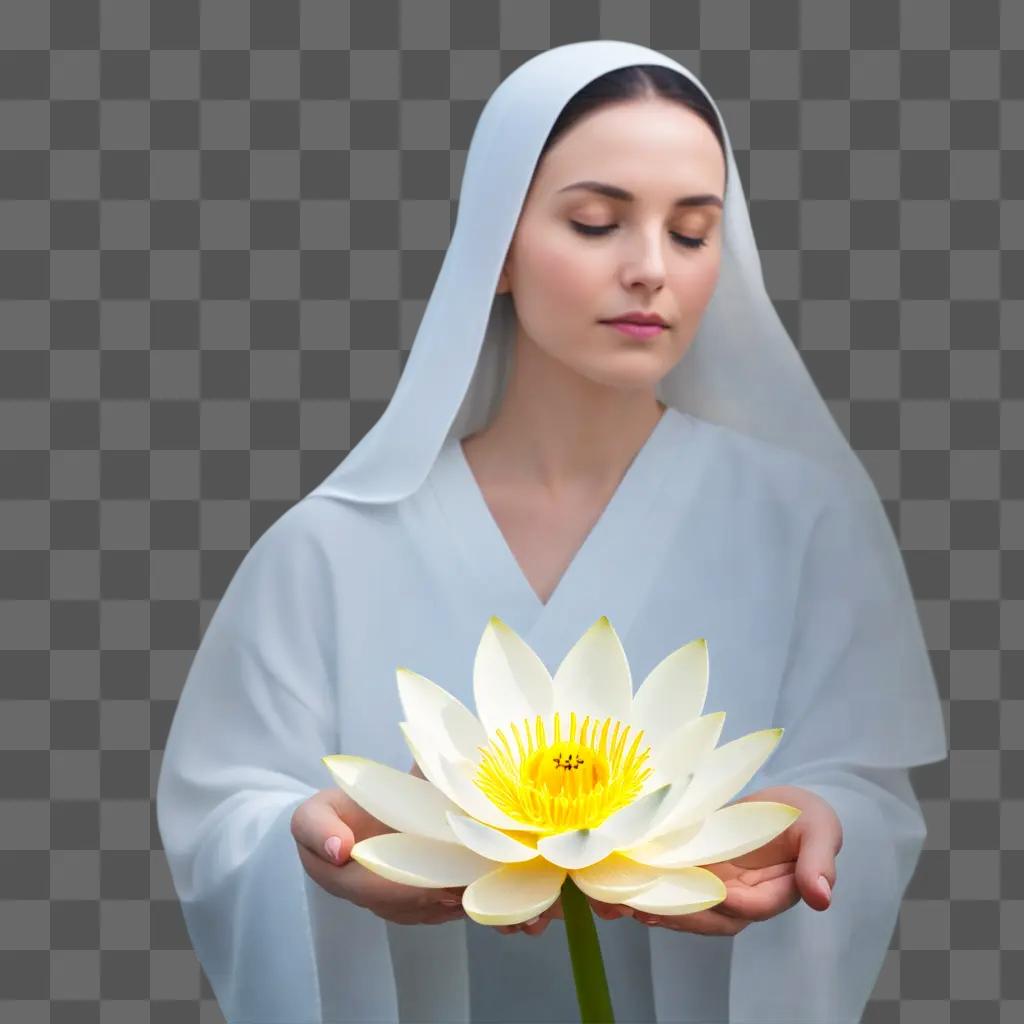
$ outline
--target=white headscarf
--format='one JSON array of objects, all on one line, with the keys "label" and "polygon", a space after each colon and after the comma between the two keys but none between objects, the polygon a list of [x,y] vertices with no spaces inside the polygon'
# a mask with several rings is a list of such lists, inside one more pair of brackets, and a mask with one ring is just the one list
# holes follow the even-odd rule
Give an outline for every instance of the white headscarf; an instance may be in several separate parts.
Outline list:
[{"label": "white headscarf", "polygon": [[689,70],[658,51],[629,42],[594,40],[563,45],[538,54],[513,71],[494,91],[481,113],[467,155],[455,228],[396,392],[381,418],[313,493],[366,502],[394,502],[415,491],[425,479],[446,437],[466,435],[488,422],[500,405],[515,322],[510,295],[494,293],[544,141],[566,102],[593,78],[633,64],[658,64],[682,74],[704,92],[719,121],[728,167],[722,224],[724,232],[720,276],[697,333],[683,358],[658,385],[658,398],[682,411],[810,455],[863,482],[866,474],[820,396],[766,292],[759,257],[726,125],[712,98]]},{"label": "white headscarf", "polygon": [[[719,277],[693,341],[681,360],[657,385],[657,398],[681,411],[810,457],[836,476],[845,495],[859,559],[870,550],[870,569],[889,614],[898,614],[904,629],[886,631],[890,649],[878,651],[880,664],[903,666],[901,688],[887,693],[869,685],[849,699],[849,712],[866,714],[872,726],[863,730],[855,752],[863,764],[882,767],[925,763],[947,757],[933,674],[901,553],[872,480],[826,406],[768,296],[728,129],[713,99],[693,73],[664,54],[633,42],[594,39],[555,47],[528,59],[500,84],[483,107],[467,156],[455,229],[395,394],[380,419],[312,494],[359,502],[396,502],[419,489],[446,440],[476,432],[493,418],[504,394],[516,323],[510,294],[494,293],[543,144],[566,102],[587,83],[609,71],[635,64],[656,64],[675,70],[701,88],[718,119],[728,165],[722,224],[724,234]],[[908,733],[908,721],[921,727]]]}]

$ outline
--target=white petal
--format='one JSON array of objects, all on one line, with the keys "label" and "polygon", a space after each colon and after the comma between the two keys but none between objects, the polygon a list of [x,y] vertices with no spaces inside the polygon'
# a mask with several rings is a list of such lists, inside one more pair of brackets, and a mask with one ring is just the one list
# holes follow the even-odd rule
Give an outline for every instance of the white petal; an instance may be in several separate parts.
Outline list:
[{"label": "white petal", "polygon": [[667,872],[636,896],[624,898],[621,902],[643,913],[674,916],[693,913],[712,907],[724,901],[727,896],[727,889],[723,881],[711,872],[699,867],[688,867]]},{"label": "white petal", "polygon": [[396,672],[400,700],[403,708],[405,720],[414,724],[418,730],[431,737],[432,743],[451,760],[461,757],[472,758],[478,756],[476,748],[487,745],[487,737],[484,727],[472,712],[450,693],[424,676],[404,668],[398,668]]},{"label": "white petal", "polygon": [[[496,616],[492,616],[484,630],[475,655],[473,671],[474,700],[479,718],[488,737],[495,738],[499,727],[511,743],[510,723],[515,722],[521,730],[525,718],[532,726],[537,715],[542,715],[545,722],[552,712],[553,690],[551,677],[543,662],[528,644],[512,629]],[[479,745],[486,745],[486,739]]]},{"label": "white petal", "polygon": [[[628,856],[648,865],[666,868],[676,868],[716,863],[733,859],[764,845],[787,829],[801,813],[799,809],[783,803],[768,801],[747,801],[721,808],[710,815],[701,823],[668,834],[629,850]],[[681,841],[677,838],[688,833],[688,837]]]},{"label": "white petal", "polygon": [[449,843],[424,837],[395,832],[378,835],[357,842],[351,849],[351,858],[376,874],[398,883],[426,888],[466,886],[493,871],[496,864],[456,843]]},{"label": "white petal", "polygon": [[609,717],[629,725],[633,698],[630,668],[621,641],[606,616],[601,616],[572,647],[558,667],[554,676],[554,710],[559,712],[563,738],[567,738],[571,712],[575,712],[578,728],[589,714],[592,723]]},{"label": "white petal", "polygon": [[515,820],[496,807],[489,798],[473,781],[480,757],[479,752],[475,763],[465,759],[451,761],[434,743],[430,735],[411,722],[400,722],[399,726],[416,762],[420,767],[426,779],[451,801],[456,811],[463,812],[494,827],[513,831],[544,832],[544,827],[525,824]]},{"label": "white petal", "polygon": [[507,863],[517,863],[533,859],[539,856],[538,850],[501,831],[467,816],[449,812],[448,821],[452,831],[463,845],[489,860]]},{"label": "white petal", "polygon": [[602,860],[615,850],[616,842],[611,836],[589,829],[576,829],[550,835],[538,840],[537,850],[547,861],[566,869],[576,869],[583,868]]},{"label": "white petal", "polygon": [[405,832],[449,842],[457,841],[445,815],[450,811],[460,812],[461,808],[428,781],[360,756],[352,755],[332,755],[321,758],[340,788],[367,812],[397,832]]},{"label": "white petal", "polygon": [[578,870],[602,861],[618,848],[633,844],[649,830],[661,806],[671,794],[671,785],[667,785],[622,807],[594,829],[575,829],[538,839],[537,849],[547,860],[567,869]]},{"label": "white petal", "polygon": [[660,833],[656,839],[647,839],[632,846],[619,848],[620,853],[649,866],[662,868],[681,865],[668,865],[663,863],[663,859],[674,854],[675,849],[692,839],[705,826],[702,820],[682,828]]},{"label": "white petal", "polygon": [[540,914],[554,904],[560,895],[566,871],[539,858],[520,864],[505,864],[470,884],[463,894],[462,905],[468,916],[477,923],[496,926],[520,923]]},{"label": "white petal", "polygon": [[637,895],[660,878],[663,872],[633,860],[616,851],[603,860],[584,868],[571,871],[571,875],[578,888],[587,895],[602,902],[621,903],[627,898]]},{"label": "white petal", "polygon": [[632,701],[631,723],[635,728],[644,730],[645,742],[657,750],[682,725],[702,714],[707,695],[709,666],[706,640],[699,638],[679,648],[664,658],[645,678]]},{"label": "white petal", "polygon": [[670,830],[675,830],[707,817],[714,811],[734,797],[762,766],[778,744],[784,732],[783,728],[776,727],[750,733],[713,750],[704,757],[691,784],[674,806],[666,801],[659,818],[642,841],[651,840]]},{"label": "white petal", "polygon": [[428,731],[411,722],[398,722],[399,727],[415,761],[428,781],[448,798],[458,810],[465,810],[459,802],[458,794],[442,768],[443,757],[441,751],[434,738]]},{"label": "white petal", "polygon": [[631,803],[619,809],[603,821],[594,831],[594,835],[611,841],[613,849],[627,847],[636,843],[650,830],[662,806],[672,795],[672,784],[668,783],[636,799]]},{"label": "white petal", "polygon": [[[707,754],[714,749],[720,737],[726,717],[726,712],[716,712],[692,719],[675,730],[656,745],[652,745],[649,758],[644,767],[653,767],[653,773],[644,780],[644,792],[666,782],[685,780],[694,775]],[[646,733],[640,746],[647,747]]]},{"label": "white petal", "polygon": [[473,780],[477,770],[476,765],[468,761],[449,762],[442,756],[438,762],[441,774],[445,781],[444,791],[451,795],[453,799],[466,814],[496,828],[514,831],[541,832],[545,831],[544,827],[526,824],[511,817],[495,805]]}]

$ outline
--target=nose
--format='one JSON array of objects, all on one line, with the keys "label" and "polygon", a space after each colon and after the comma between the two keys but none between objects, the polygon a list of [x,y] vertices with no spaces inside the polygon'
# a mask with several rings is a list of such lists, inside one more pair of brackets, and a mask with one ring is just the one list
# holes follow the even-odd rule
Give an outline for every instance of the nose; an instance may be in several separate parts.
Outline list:
[{"label": "nose", "polygon": [[664,284],[665,274],[665,266],[664,245],[669,244],[661,230],[656,228],[646,232],[639,232],[629,240],[622,270],[623,282],[627,289],[639,282],[649,288],[658,289]]}]

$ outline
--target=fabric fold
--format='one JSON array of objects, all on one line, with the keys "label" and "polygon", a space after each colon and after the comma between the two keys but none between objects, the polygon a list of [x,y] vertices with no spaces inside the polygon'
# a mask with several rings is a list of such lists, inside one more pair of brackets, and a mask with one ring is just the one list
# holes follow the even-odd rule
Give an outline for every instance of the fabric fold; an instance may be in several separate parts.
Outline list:
[{"label": "fabric fold", "polygon": [[853,512],[853,503],[835,497],[825,504],[810,533],[803,560],[788,661],[772,721],[786,730],[777,751],[739,795],[746,796],[772,786],[793,785],[817,794],[833,807],[843,827],[843,844],[836,858],[836,883],[830,907],[818,912],[802,901],[772,920],[751,924],[733,939],[729,988],[729,1021],[757,1024],[786,1020],[790,1024],[857,1024],[872,993],[895,927],[903,896],[916,867],[928,830],[909,777],[909,767],[946,759],[948,753],[941,704],[906,574],[883,574],[881,556]]},{"label": "fabric fold", "polygon": [[[765,786],[767,776],[777,779],[794,770],[803,777],[834,765],[873,768],[903,768],[946,759],[948,750],[942,707],[916,607],[903,564],[886,573],[887,557],[873,541],[865,524],[855,513],[855,500],[841,494],[834,481],[828,497],[810,531],[802,561],[788,655],[771,724],[787,730],[777,750],[740,796]],[[895,543],[890,531],[887,543]]]},{"label": "fabric fold", "polygon": [[[334,612],[330,579],[317,525],[320,507],[300,502],[273,524],[247,553],[211,619],[189,671],[167,739],[156,794],[157,825],[192,944],[228,1021],[250,1024],[317,1024],[321,1021],[396,1020],[394,987],[383,919],[326,892],[310,879],[302,865],[290,825],[295,807],[331,783],[320,757],[337,749],[330,622]],[[379,1017],[383,1000],[390,994],[392,1010]],[[368,931],[376,929],[378,942],[365,942]]]},{"label": "fabric fold", "polygon": [[801,901],[786,912],[767,921],[753,923],[733,938],[729,991],[729,1021],[738,1024],[823,1024],[858,1024],[874,988],[892,938],[904,894],[914,871],[928,831],[905,769],[876,769],[860,771],[833,771],[814,777],[767,783],[798,785],[826,800],[837,813],[843,828],[843,845],[836,858],[836,883],[829,908],[819,912]]}]

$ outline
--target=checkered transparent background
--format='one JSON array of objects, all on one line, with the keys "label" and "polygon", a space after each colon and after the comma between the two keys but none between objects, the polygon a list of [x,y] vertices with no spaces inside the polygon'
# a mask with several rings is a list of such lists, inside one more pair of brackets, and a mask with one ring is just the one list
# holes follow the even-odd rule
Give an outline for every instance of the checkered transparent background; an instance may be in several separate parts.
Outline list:
[{"label": "checkered transparent background", "polygon": [[632,39],[671,54],[702,77],[727,117],[771,294],[821,392],[876,481],[903,548],[948,716],[951,759],[912,771],[930,832],[864,1022],[1007,1024],[1024,1019],[1024,110],[1024,5],[1017,0],[739,0],[620,2],[320,0],[1,0],[0,5],[0,974],[0,1019],[11,1024],[184,1024],[224,1020],[189,943],[156,830],[153,798],[167,729],[200,635],[241,558],[266,527],[322,480],[379,416],[392,394],[450,236],[466,148],[481,105],[508,72],[541,49],[582,38]]}]

